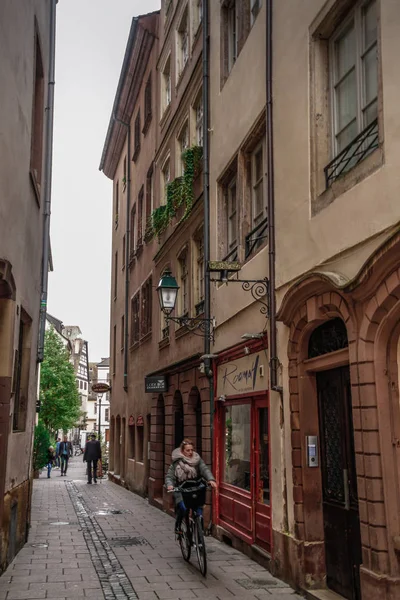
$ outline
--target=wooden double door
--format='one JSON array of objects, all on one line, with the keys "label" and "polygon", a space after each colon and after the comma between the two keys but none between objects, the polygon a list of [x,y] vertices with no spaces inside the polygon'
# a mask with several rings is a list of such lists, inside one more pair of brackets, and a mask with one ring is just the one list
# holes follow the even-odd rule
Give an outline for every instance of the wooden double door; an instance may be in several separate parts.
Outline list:
[{"label": "wooden double door", "polygon": [[323,506],[327,586],[349,600],[360,600],[360,588],[359,569],[361,562],[361,543],[355,459],[350,380],[349,368],[347,366],[317,373],[317,389],[318,395]]}]

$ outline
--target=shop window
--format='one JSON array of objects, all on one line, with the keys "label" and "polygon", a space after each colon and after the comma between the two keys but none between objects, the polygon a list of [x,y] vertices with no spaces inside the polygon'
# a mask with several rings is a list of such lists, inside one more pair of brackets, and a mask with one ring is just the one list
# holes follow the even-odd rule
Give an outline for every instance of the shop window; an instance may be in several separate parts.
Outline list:
[{"label": "shop window", "polygon": [[144,427],[142,426],[138,426],[137,429],[137,441],[138,445],[137,450],[137,461],[139,462],[143,462],[144,450]]},{"label": "shop window", "polygon": [[224,452],[224,458],[223,481],[227,483],[250,492],[251,482],[251,404],[240,404],[225,407],[225,429]]}]

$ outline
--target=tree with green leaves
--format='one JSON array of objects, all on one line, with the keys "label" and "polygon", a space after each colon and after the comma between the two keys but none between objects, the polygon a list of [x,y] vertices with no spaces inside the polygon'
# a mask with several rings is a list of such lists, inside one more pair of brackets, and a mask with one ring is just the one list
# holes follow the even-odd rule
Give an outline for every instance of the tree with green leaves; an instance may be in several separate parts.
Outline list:
[{"label": "tree with green leaves", "polygon": [[47,464],[48,460],[48,451],[50,444],[50,436],[48,431],[43,423],[40,420],[38,424],[35,428],[34,438],[33,455],[33,467],[34,471],[38,471]]},{"label": "tree with green leaves", "polygon": [[53,328],[45,332],[44,359],[41,366],[40,385],[40,419],[51,433],[60,430],[68,431],[80,418],[80,400],[76,384],[74,368],[69,359],[69,355],[61,340]]}]

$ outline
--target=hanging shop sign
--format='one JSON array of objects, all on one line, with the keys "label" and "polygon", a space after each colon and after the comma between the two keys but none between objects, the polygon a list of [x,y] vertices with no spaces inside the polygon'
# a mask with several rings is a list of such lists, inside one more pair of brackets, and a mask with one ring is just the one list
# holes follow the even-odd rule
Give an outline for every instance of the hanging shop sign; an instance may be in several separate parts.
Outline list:
[{"label": "hanging shop sign", "polygon": [[109,384],[104,382],[98,382],[92,384],[92,392],[101,394],[106,393],[111,391],[111,388]]},{"label": "hanging shop sign", "polygon": [[128,426],[134,426],[135,422],[135,420],[132,414],[129,418],[128,422]]},{"label": "hanging shop sign", "polygon": [[157,376],[145,376],[145,392],[148,393],[161,392],[159,393],[167,392],[168,390],[167,377],[164,375]]},{"label": "hanging shop sign", "polygon": [[222,397],[229,395],[235,395],[243,393],[247,393],[265,391],[268,387],[268,365],[266,353],[263,351],[256,353],[247,355],[218,366],[217,375],[217,395]]},{"label": "hanging shop sign", "polygon": [[144,419],[142,415],[140,415],[137,417],[136,424],[138,426],[144,426]]}]

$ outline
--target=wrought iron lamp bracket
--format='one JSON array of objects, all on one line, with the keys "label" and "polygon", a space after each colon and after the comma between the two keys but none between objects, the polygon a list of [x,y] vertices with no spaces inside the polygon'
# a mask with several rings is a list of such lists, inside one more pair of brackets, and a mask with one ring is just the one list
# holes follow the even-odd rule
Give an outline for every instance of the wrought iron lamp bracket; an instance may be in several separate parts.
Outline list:
[{"label": "wrought iron lamp bracket", "polygon": [[261,305],[260,309],[260,313],[264,315],[267,319],[269,316],[269,305],[268,301],[269,295],[269,281],[267,277],[260,280],[245,280],[237,278],[232,278],[224,280],[222,279],[211,279],[211,281],[221,283],[225,283],[227,284],[233,282],[241,283],[243,291],[249,291],[256,302]]},{"label": "wrought iron lamp bracket", "polygon": [[178,324],[179,326],[184,327],[189,331],[196,335],[204,337],[208,337],[211,342],[214,342],[215,318],[208,319],[197,317],[186,317],[188,316],[176,317],[166,315],[166,324],[168,325],[169,321],[171,321]]}]

